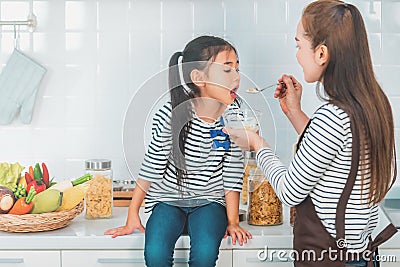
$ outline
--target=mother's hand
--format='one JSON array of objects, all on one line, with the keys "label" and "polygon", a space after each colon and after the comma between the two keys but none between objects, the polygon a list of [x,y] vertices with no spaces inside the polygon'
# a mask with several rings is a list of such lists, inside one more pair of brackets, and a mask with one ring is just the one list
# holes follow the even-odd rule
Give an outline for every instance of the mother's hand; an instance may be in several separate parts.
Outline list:
[{"label": "mother's hand", "polygon": [[296,80],[294,76],[285,74],[277,80],[280,82],[277,87],[275,92],[274,97],[279,99],[281,108],[284,113],[289,117],[294,114],[301,112],[302,85]]},{"label": "mother's hand", "polygon": [[256,133],[252,131],[244,129],[223,128],[223,132],[224,132],[229,135],[230,139],[238,146],[243,150],[257,151],[263,147],[269,146],[268,145],[265,140]]}]

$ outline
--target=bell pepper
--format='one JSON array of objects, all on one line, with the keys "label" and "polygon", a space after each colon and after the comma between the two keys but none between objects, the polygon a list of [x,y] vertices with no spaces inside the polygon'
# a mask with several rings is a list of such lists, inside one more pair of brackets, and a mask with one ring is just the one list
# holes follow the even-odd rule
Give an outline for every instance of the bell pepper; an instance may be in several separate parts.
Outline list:
[{"label": "bell pepper", "polygon": [[36,163],[36,164],[34,168],[34,179],[37,181],[42,181],[42,171],[41,171],[39,163]]},{"label": "bell pepper", "polygon": [[8,213],[11,214],[21,215],[29,213],[32,209],[33,208],[33,204],[32,200],[36,193],[35,189],[32,187],[31,187],[27,196],[25,197],[19,198],[14,204],[12,208]]},{"label": "bell pepper", "polygon": [[46,190],[46,184],[45,184],[40,181],[34,180],[29,183],[28,182],[27,189],[28,190],[30,190],[31,187],[34,187],[35,190],[37,194],[38,194],[43,191]]},{"label": "bell pepper", "polygon": [[49,173],[47,167],[45,163],[42,163],[42,180],[45,184],[47,188],[49,185]]},{"label": "bell pepper", "polygon": [[[34,177],[29,174],[31,173],[25,172],[25,180],[27,184],[28,185],[31,181],[35,180],[32,178]],[[27,186],[26,188],[28,189]]]}]

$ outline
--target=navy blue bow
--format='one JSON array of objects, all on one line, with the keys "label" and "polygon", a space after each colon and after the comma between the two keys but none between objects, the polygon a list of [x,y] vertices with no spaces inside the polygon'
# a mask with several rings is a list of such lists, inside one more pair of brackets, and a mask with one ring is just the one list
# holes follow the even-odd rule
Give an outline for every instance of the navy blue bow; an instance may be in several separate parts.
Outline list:
[{"label": "navy blue bow", "polygon": [[216,140],[213,140],[212,148],[217,149],[220,147],[225,148],[223,149],[228,150],[230,146],[230,141],[226,141],[220,142]]},{"label": "navy blue bow", "polygon": [[217,137],[218,136],[222,136],[227,137],[228,135],[221,130],[210,130],[210,137],[213,138]]}]

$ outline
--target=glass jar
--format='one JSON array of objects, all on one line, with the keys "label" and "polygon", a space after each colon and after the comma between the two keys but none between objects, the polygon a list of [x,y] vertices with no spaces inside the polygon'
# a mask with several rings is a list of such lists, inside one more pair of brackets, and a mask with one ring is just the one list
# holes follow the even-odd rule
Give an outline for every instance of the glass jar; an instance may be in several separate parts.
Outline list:
[{"label": "glass jar", "polygon": [[248,191],[249,189],[248,212],[248,224],[255,225],[275,225],[282,224],[283,219],[282,212],[282,204],[269,182],[262,170],[258,168],[254,168],[249,171],[249,184]]},{"label": "glass jar", "polygon": [[[293,207],[290,207],[290,224],[293,228],[294,227],[296,215],[296,209],[293,205]],[[294,144],[293,145],[292,151],[293,157],[294,157],[297,151],[297,147],[299,140],[300,136],[298,136],[297,142]]]},{"label": "glass jar", "polygon": [[90,181],[90,186],[85,198],[86,200],[86,218],[90,219],[105,218],[109,218],[112,216],[113,196],[113,175],[111,167],[111,161],[106,159],[91,159],[86,161],[85,162],[86,172],[92,175],[93,177]]},{"label": "glass jar", "polygon": [[290,224],[293,228],[295,222],[296,214],[296,208],[294,207],[290,207]]},{"label": "glass jar", "polygon": [[245,167],[244,172],[242,189],[241,196],[241,202],[243,205],[247,205],[248,201],[248,179],[250,170],[255,168],[257,167],[257,163],[255,157],[257,152],[253,151],[245,151],[244,154],[244,161]]}]

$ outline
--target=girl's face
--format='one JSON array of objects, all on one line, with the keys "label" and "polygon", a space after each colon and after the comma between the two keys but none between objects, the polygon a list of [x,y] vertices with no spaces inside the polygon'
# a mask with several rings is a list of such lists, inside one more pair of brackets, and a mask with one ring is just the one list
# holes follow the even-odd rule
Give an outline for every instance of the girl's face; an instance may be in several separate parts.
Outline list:
[{"label": "girl's face", "polygon": [[204,81],[203,86],[199,86],[201,94],[200,97],[206,97],[214,99],[226,105],[232,104],[237,96],[236,92],[237,92],[239,85],[240,80],[240,76],[238,72],[239,64],[237,56],[234,50],[228,51],[223,51],[218,54],[215,59],[204,72]]},{"label": "girl's face", "polygon": [[[321,54],[321,48],[320,46],[314,49],[311,41],[308,37],[306,37],[302,22],[300,21],[297,27],[297,31],[295,39],[296,40],[297,48],[296,58],[303,70],[304,76],[305,81],[310,83],[318,81],[321,81],[323,72],[324,72],[327,58],[326,59],[327,54]],[[326,47],[324,45],[324,50]]]}]

